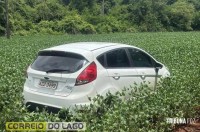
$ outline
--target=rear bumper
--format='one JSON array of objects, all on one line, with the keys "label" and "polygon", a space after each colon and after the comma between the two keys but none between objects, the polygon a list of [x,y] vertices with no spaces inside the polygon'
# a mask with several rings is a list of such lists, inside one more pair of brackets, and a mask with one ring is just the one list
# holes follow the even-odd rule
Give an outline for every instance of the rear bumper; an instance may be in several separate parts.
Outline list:
[{"label": "rear bumper", "polygon": [[76,98],[75,99],[73,95],[70,95],[66,97],[52,95],[36,92],[29,89],[28,87],[24,86],[24,92],[23,90],[24,100],[24,104],[28,105],[29,104],[35,104],[46,106],[48,106],[60,109],[63,108],[67,108],[71,110],[72,112],[75,107],[75,105],[79,108],[84,105],[88,105],[92,102],[89,101],[87,96],[84,96]]}]

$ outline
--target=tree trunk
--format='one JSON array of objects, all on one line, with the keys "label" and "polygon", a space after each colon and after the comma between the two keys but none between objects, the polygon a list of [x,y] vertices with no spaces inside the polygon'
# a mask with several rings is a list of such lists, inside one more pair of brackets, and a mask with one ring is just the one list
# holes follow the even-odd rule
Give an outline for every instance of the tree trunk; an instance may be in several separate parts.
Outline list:
[{"label": "tree trunk", "polygon": [[104,0],[102,2],[102,10],[101,8],[102,12],[102,15],[104,15],[104,7],[105,9],[104,4]]},{"label": "tree trunk", "polygon": [[5,0],[5,4],[6,14],[5,13],[6,17],[6,35],[7,39],[10,39],[10,31],[9,22],[9,18],[8,5],[8,0]]}]

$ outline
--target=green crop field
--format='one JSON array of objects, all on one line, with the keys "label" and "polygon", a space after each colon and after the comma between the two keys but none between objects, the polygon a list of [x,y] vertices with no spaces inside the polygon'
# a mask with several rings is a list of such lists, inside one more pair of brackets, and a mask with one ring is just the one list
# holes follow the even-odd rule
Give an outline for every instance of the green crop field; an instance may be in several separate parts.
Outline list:
[{"label": "green crop field", "polygon": [[[173,126],[166,123],[165,119],[178,117],[189,118],[200,117],[200,112],[196,108],[200,106],[200,32],[168,32],[166,33],[123,33],[113,34],[91,35],[46,35],[24,36],[13,36],[9,41],[5,38],[0,38],[0,129],[2,132],[5,128],[5,122],[10,121],[70,121],[79,120],[87,123],[87,131],[166,131],[170,131]],[[105,101],[100,97],[97,98],[97,102],[101,105],[101,112],[96,112],[97,106],[92,106],[87,108],[87,112],[80,112],[74,115],[64,113],[65,117],[60,118],[59,114],[50,114],[44,111],[40,112],[28,112],[23,106],[23,98],[22,94],[23,88],[23,84],[25,80],[25,71],[27,66],[33,61],[36,56],[38,51],[44,48],[71,42],[77,42],[79,41],[96,41],[115,42],[128,44],[140,47],[148,52],[158,60],[165,64],[170,70],[172,77],[161,85],[159,87],[156,94],[149,94],[148,92],[140,93],[142,95],[147,95],[146,98],[141,98],[137,97],[127,102],[121,102],[112,97],[111,104],[113,105],[106,105]]]}]

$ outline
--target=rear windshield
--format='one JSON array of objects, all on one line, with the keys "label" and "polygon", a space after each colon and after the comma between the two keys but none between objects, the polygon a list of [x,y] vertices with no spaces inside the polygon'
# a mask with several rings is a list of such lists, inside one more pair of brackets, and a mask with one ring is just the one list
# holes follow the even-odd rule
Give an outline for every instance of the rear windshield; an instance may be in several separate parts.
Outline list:
[{"label": "rear windshield", "polygon": [[75,72],[82,68],[87,62],[87,60],[82,56],[78,54],[66,52],[56,51],[40,51],[36,59],[31,66],[31,68],[35,70],[48,72],[49,71],[59,71],[59,70],[64,72],[71,73]]}]

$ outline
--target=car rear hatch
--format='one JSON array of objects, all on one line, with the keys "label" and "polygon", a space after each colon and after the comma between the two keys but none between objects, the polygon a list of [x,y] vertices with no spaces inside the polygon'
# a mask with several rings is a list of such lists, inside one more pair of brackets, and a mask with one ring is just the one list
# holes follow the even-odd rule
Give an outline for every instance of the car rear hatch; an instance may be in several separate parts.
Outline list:
[{"label": "car rear hatch", "polygon": [[74,53],[67,52],[61,51],[49,51],[45,50],[47,51],[40,51],[36,59],[33,63],[28,69],[28,81],[30,90],[46,94],[60,96],[67,96],[71,93],[76,82],[77,74],[76,72],[82,68],[82,67],[88,63],[88,61],[82,56],[78,54]]}]

